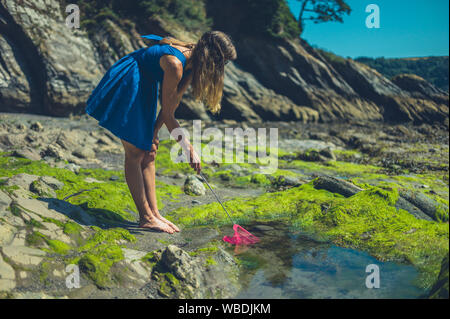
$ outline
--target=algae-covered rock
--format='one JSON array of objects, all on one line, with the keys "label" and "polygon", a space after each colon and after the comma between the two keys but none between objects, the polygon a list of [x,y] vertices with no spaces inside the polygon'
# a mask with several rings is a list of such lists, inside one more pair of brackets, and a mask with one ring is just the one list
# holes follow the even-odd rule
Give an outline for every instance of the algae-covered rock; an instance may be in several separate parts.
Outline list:
[{"label": "algae-covered rock", "polygon": [[420,192],[403,189],[400,191],[400,195],[415,206],[417,207],[427,215],[436,221],[440,221],[445,222],[449,220],[449,207],[443,204],[440,204],[434,200]]},{"label": "algae-covered rock", "polygon": [[349,197],[363,190],[363,189],[351,183],[344,180],[329,176],[321,176],[314,180],[313,184],[316,189],[324,189],[333,193],[337,193],[342,195],[346,197]]},{"label": "algae-covered rock", "polygon": [[186,178],[184,185],[184,190],[186,194],[191,195],[197,196],[201,196],[206,194],[206,189],[202,182],[195,176],[191,175]]},{"label": "algae-covered rock", "polygon": [[41,197],[56,197],[56,194],[52,188],[41,180],[39,179],[30,184],[30,191],[36,194]]},{"label": "algae-covered rock", "polygon": [[429,294],[429,298],[436,299],[448,299],[449,297],[449,257],[448,255],[443,259],[441,269],[439,276],[436,282],[432,288]]},{"label": "algae-covered rock", "polygon": [[203,256],[201,253],[191,255],[174,245],[170,245],[162,251],[153,254],[153,260],[156,262],[152,276],[159,284],[158,292],[164,297],[173,298],[228,298],[233,296],[237,293],[236,266],[232,257],[227,253],[219,248],[211,249],[204,249],[204,251],[211,252]]}]

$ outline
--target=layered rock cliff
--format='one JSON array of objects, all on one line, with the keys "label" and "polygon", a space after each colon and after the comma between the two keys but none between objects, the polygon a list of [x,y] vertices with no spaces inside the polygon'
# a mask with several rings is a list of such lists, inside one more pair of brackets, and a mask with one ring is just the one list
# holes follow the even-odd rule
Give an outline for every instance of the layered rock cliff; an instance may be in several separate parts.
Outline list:
[{"label": "layered rock cliff", "polygon": [[[273,120],[289,120],[306,122],[344,120],[377,120],[393,122],[448,122],[448,94],[437,89],[423,79],[413,76],[397,77],[391,81],[369,67],[349,59],[331,56],[314,49],[299,38],[268,37],[260,34],[252,34],[239,27],[247,17],[243,14],[231,14],[239,11],[236,1],[207,0],[207,16],[213,20],[212,28],[228,32],[234,39],[238,52],[238,60],[227,68],[222,111],[217,118],[252,121]],[[65,4],[56,0],[0,0],[0,111],[37,113],[61,116],[83,112],[87,98],[106,70],[120,57],[148,44],[139,37],[143,32],[174,36],[184,40],[196,41],[200,33],[171,24],[157,16],[153,16],[143,25],[123,23],[107,19],[92,32],[88,33],[83,29],[70,29],[65,24]],[[181,118],[213,118],[202,105],[187,95],[176,113]]]}]

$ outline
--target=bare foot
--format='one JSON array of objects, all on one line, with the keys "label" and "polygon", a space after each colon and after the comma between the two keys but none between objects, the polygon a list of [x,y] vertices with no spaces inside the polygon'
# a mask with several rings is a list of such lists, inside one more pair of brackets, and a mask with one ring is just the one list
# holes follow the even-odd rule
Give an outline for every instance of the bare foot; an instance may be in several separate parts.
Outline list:
[{"label": "bare foot", "polygon": [[153,218],[151,219],[147,219],[141,220],[139,227],[153,229],[172,234],[174,233],[174,229],[164,222],[157,218]]},{"label": "bare foot", "polygon": [[168,220],[158,213],[156,213],[156,218],[157,218],[168,225],[177,232],[180,232],[180,229],[174,224]]}]

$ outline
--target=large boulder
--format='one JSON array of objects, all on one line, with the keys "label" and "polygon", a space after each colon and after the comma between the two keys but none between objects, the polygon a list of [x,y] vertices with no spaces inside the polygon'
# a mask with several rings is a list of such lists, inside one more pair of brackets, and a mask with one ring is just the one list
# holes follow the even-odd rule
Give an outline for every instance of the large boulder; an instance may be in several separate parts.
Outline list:
[{"label": "large boulder", "polygon": [[448,105],[449,101],[449,94],[436,87],[421,77],[417,75],[413,74],[400,74],[393,77],[391,81],[403,90],[409,92],[413,96],[420,99],[429,99],[434,101],[435,103],[440,104]]},{"label": "large boulder", "polygon": [[163,297],[180,298],[229,298],[234,296],[237,292],[237,287],[235,263],[229,254],[219,248],[216,258],[210,257],[206,260],[201,257],[191,256],[184,250],[174,245],[170,245],[161,252],[157,253],[157,262],[153,271],[152,276],[159,284],[159,292]]},{"label": "large boulder", "polygon": [[95,49],[85,32],[67,27],[65,23],[64,8],[60,8],[60,2],[53,0],[25,0],[20,2],[3,0],[0,3],[1,22],[0,27],[0,54],[4,63],[0,64],[0,100],[1,110],[64,115],[79,111],[84,107],[84,103],[101,77],[104,71],[97,59]]},{"label": "large boulder", "polygon": [[184,190],[186,194],[194,196],[202,196],[206,194],[206,189],[202,182],[194,175],[191,175],[186,178],[184,186]]}]

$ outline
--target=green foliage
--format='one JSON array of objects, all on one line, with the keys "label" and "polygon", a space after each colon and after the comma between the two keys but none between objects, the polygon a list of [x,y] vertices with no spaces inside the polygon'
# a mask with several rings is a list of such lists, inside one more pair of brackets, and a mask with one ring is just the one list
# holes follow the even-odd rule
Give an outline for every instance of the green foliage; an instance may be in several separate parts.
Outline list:
[{"label": "green foliage", "polygon": [[89,30],[94,28],[102,23],[105,19],[109,19],[120,25],[125,24],[129,21],[133,21],[139,27],[145,28],[150,18],[157,17],[179,24],[190,31],[202,30],[208,28],[210,24],[209,18],[207,19],[203,1],[193,0],[148,0],[144,1],[138,0],[75,0],[70,2],[78,5],[84,16],[82,26]]},{"label": "green foliage", "polygon": [[400,74],[415,74],[423,78],[437,87],[448,92],[449,88],[449,56],[444,56],[440,57],[410,58],[387,58],[381,57],[377,58],[359,57],[354,60],[365,64],[375,69],[386,77],[391,78]]},{"label": "green foliage", "polygon": [[276,37],[285,38],[297,38],[300,34],[300,30],[295,19],[290,10],[285,0],[233,0],[239,3],[236,7],[243,11],[248,13],[243,21],[240,29],[244,32],[259,34],[263,33],[263,34]]},{"label": "green foliage", "polygon": [[303,31],[304,27],[304,22],[309,19],[315,23],[330,22],[343,22],[343,18],[344,14],[350,15],[351,9],[349,5],[343,0],[297,0],[301,2],[301,8],[298,16],[299,18],[299,24]]}]

